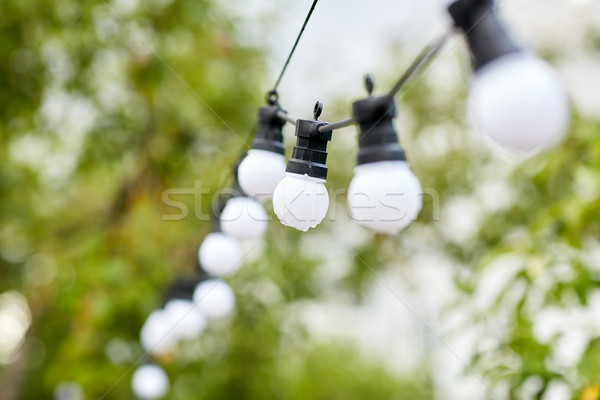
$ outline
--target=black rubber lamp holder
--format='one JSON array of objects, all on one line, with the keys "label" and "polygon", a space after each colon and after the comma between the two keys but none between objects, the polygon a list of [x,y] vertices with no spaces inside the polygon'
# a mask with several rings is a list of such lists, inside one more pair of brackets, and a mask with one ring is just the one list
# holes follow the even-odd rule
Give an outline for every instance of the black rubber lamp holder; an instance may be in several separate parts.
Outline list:
[{"label": "black rubber lamp holder", "polygon": [[507,54],[521,52],[522,48],[516,44],[507,32],[494,10],[494,0],[457,0],[451,4],[448,8],[449,13],[454,21],[455,25],[466,35],[467,40],[473,59],[474,69],[477,70],[492,61]]},{"label": "black rubber lamp holder", "polygon": [[357,158],[357,165],[383,161],[406,161],[405,154],[399,143],[398,136],[393,125],[393,120],[397,115],[397,109],[393,96],[371,96],[374,85],[371,77],[368,74],[365,79],[365,83],[370,96],[366,98],[353,103],[353,110],[354,118],[358,124],[359,128],[359,136],[358,138],[359,150]]},{"label": "black rubber lamp holder", "polygon": [[283,155],[284,154],[283,135],[282,129],[285,124],[285,120],[283,120],[277,116],[277,113],[283,110],[277,105],[269,105],[260,108],[258,112],[258,124],[254,139],[251,145],[251,149],[264,150]]},{"label": "black rubber lamp holder", "polygon": [[318,128],[328,124],[318,120],[323,108],[322,103],[317,102],[314,111],[315,120],[307,120],[297,119],[295,134],[297,138],[297,143],[293,150],[292,156],[289,160],[287,164],[286,172],[301,175],[306,175],[314,178],[326,180],[328,170],[326,165],[327,155],[327,145],[332,137],[332,131],[323,132],[319,132]]},{"label": "black rubber lamp holder", "polygon": [[211,206],[212,218],[212,232],[222,232],[220,221],[221,215],[226,206],[228,201],[233,198],[244,197],[250,197],[244,191],[239,183],[238,176],[239,167],[241,163],[248,154],[244,151],[239,155],[232,168],[233,176],[232,187],[227,191],[222,193],[217,197],[213,197],[213,202]]},{"label": "black rubber lamp holder", "polygon": [[171,300],[175,299],[192,300],[195,289],[198,283],[204,280],[210,279],[210,276],[199,267],[193,274],[178,277],[165,292],[163,302],[163,306]]}]

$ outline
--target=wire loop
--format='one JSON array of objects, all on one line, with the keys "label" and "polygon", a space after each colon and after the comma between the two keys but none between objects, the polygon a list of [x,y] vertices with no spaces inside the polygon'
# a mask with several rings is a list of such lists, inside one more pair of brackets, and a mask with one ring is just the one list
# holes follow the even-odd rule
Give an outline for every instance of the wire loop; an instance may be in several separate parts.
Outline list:
[{"label": "wire loop", "polygon": [[279,95],[277,91],[275,90],[271,90],[266,94],[265,99],[268,105],[273,106],[277,106],[279,103]]},{"label": "wire loop", "polygon": [[314,119],[317,120],[319,120],[318,119],[322,113],[323,109],[323,103],[322,103],[319,101],[317,101],[314,107],[313,114],[314,112]]}]

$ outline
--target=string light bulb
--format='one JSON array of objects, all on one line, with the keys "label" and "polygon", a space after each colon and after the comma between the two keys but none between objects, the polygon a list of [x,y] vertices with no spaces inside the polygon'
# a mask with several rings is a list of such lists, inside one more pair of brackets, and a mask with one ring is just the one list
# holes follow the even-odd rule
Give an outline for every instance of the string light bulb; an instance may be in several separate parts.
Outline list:
[{"label": "string light bulb", "polygon": [[[349,186],[347,199],[350,215],[356,223],[374,232],[393,235],[405,228],[417,217],[422,207],[422,189],[419,181],[409,168],[403,151],[399,144],[397,134],[393,126],[393,119],[397,114],[395,102],[392,96],[370,97],[353,103],[354,117],[359,126],[359,150],[354,176]],[[373,89],[373,83],[371,77],[367,75],[366,82],[370,96]]]},{"label": "string light bulb", "polygon": [[532,54],[526,52],[510,38],[494,11],[494,0],[458,0],[449,5],[449,11],[457,26],[465,33],[473,58],[475,72],[468,102],[469,116],[476,130],[483,134],[488,140],[507,152],[517,156],[529,156],[557,143],[566,134],[570,117],[568,99],[556,72],[546,63]]},{"label": "string light bulb", "polygon": [[221,319],[230,315],[235,309],[235,294],[229,285],[222,280],[214,279],[208,279],[198,284],[194,292],[194,303],[200,307],[200,308],[209,319]]},{"label": "string light bulb", "polygon": [[276,189],[274,199],[274,211],[283,224],[305,232],[315,227],[323,220],[327,213],[329,204],[329,198],[324,179],[315,178],[308,175],[300,175],[292,173],[286,173],[286,177],[281,182]]},{"label": "string light bulb", "polygon": [[276,115],[282,108],[272,105],[260,108],[258,114],[258,126],[250,150],[239,166],[237,177],[242,190],[250,196],[262,201],[272,198],[276,186],[285,176],[285,165],[282,128],[286,122]]},{"label": "string light bulb", "polygon": [[164,306],[164,312],[167,317],[168,322],[167,324],[174,332],[174,336],[178,339],[192,339],[198,337],[202,332],[205,329],[207,321],[200,308],[195,306],[193,302],[186,299],[176,298],[171,300]]},{"label": "string light bulb", "polygon": [[327,174],[326,160],[327,156],[327,143],[331,140],[332,131],[321,133],[318,128],[328,124],[317,120],[322,111],[322,104],[317,102],[314,113],[316,120],[296,120],[296,127],[297,144],[294,148],[292,157],[288,162],[286,170],[286,176],[276,187],[273,198],[274,211],[282,224],[304,231],[317,226],[326,216],[329,205],[329,197],[325,185]]},{"label": "string light bulb", "polygon": [[257,200],[253,198],[244,196],[230,198],[221,213],[220,218],[220,226],[223,232],[233,238],[240,240],[256,240],[263,236],[267,228],[268,217],[261,203]]},{"label": "string light bulb", "polygon": [[502,57],[479,69],[475,74],[468,103],[470,117],[475,128],[501,148],[517,156],[529,156],[545,149],[559,142],[564,136],[567,130],[570,115],[568,101],[564,90],[560,83],[556,73],[550,66],[538,58],[528,54],[510,54]]},{"label": "string light bulb", "polygon": [[160,355],[172,352],[176,343],[179,339],[176,331],[172,329],[171,321],[163,310],[161,309],[152,312],[147,318],[140,332],[140,341],[144,349],[149,352],[155,354]]},{"label": "string light bulb", "polygon": [[138,368],[134,373],[132,377],[132,389],[135,395],[141,400],[156,400],[162,398],[167,394],[170,385],[168,377],[165,371],[159,366],[152,364],[147,364]]},{"label": "string light bulb", "polygon": [[221,277],[235,273],[241,267],[243,256],[243,251],[238,241],[230,236],[220,232],[214,232],[207,235],[200,247],[198,253],[199,261],[202,269],[212,276]]}]

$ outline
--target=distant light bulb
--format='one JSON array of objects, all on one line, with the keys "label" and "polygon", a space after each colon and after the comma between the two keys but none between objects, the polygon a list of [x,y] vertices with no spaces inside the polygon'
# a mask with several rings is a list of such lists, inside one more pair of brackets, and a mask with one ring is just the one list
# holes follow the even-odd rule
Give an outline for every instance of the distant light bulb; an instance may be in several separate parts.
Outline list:
[{"label": "distant light bulb", "polygon": [[238,172],[238,180],[241,187],[245,193],[261,201],[264,201],[272,197],[276,186],[285,176],[286,165],[284,156],[280,154],[269,151],[256,149],[251,149],[239,165]]},{"label": "distant light bulb", "polygon": [[355,174],[350,184],[348,192],[348,206],[351,217],[359,224],[375,232],[387,234],[396,234],[412,223],[417,217],[422,207],[422,189],[419,181],[411,171],[405,161],[382,161],[359,165],[354,169]]},{"label": "distant light bulb", "polygon": [[152,400],[159,399],[165,396],[169,389],[169,380],[165,371],[157,365],[152,364],[148,364],[142,366],[135,371],[132,378],[132,390],[137,397],[142,400]]},{"label": "distant light bulb", "polygon": [[228,200],[225,207],[222,212],[220,218],[220,223],[222,231],[233,238],[240,240],[258,239],[266,232],[268,217],[262,205],[255,199],[248,197],[235,197]]},{"label": "distant light bulb", "polygon": [[237,240],[225,234],[219,232],[215,232],[207,235],[199,249],[199,261],[202,268],[208,273],[213,276],[220,277],[235,273],[241,266],[244,254],[242,249]]},{"label": "distant light bulb", "polygon": [[172,299],[165,305],[164,312],[168,319],[168,325],[175,331],[174,335],[179,339],[192,339],[198,337],[206,327],[206,318],[201,309],[195,305],[192,301],[183,299]]},{"label": "distant light bulb", "polygon": [[565,135],[570,115],[567,97],[555,71],[547,64],[534,56],[521,53],[510,53],[490,62],[476,71],[469,100],[469,111],[475,128],[483,133],[494,143],[510,153],[519,156],[531,155],[556,143]]},{"label": "distant light bulb", "polygon": [[179,339],[176,330],[172,329],[172,325],[169,318],[163,310],[155,310],[147,318],[141,330],[140,337],[140,342],[145,350],[154,354],[165,354],[169,353],[173,350],[176,343]]},{"label": "distant light bulb", "polygon": [[306,231],[317,226],[323,220],[327,213],[329,205],[329,198],[327,190],[324,184],[325,180],[292,173],[286,173],[286,176],[275,189],[273,200],[274,211],[280,220],[282,224],[295,228],[301,231]]},{"label": "distant light bulb", "polygon": [[235,296],[233,291],[228,284],[220,280],[215,279],[212,279],[201,282],[197,286],[194,293],[194,303],[198,305],[205,315],[210,319],[218,319],[223,318],[231,314],[235,308]]}]

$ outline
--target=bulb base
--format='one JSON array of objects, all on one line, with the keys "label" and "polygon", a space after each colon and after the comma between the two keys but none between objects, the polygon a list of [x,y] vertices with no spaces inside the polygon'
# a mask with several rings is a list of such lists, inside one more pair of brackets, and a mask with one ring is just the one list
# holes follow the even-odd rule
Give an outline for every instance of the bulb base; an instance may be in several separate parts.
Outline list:
[{"label": "bulb base", "polygon": [[277,116],[277,114],[282,109],[277,106],[264,106],[259,109],[258,114],[258,126],[255,134],[255,138],[251,145],[252,149],[264,150],[283,155],[284,153],[283,136],[282,129],[286,122]]},{"label": "bulb base", "polygon": [[327,145],[332,136],[332,131],[321,133],[318,130],[319,127],[328,124],[324,122],[312,120],[297,120],[296,129],[297,143],[293,151],[292,156],[287,163],[286,172],[301,175],[306,175],[314,178],[326,180],[328,170],[326,165],[327,155]]},{"label": "bulb base", "polygon": [[370,97],[357,101],[353,103],[353,112],[360,129],[358,140],[359,144],[359,152],[357,158],[357,165],[383,161],[405,161],[406,159],[404,151],[399,144],[398,137],[393,125],[393,120],[397,115],[397,109],[393,97],[385,96],[379,97]]},{"label": "bulb base", "polygon": [[163,306],[167,304],[172,299],[177,299],[192,300],[194,291],[199,282],[209,279],[209,275],[204,272],[200,267],[192,276],[186,276],[177,278],[167,290],[163,300]]},{"label": "bulb base", "polygon": [[517,45],[507,32],[494,10],[494,0],[457,0],[448,6],[448,11],[454,22],[456,27],[465,33],[470,50],[473,58],[474,70],[477,70],[492,61],[500,57],[508,54],[522,51],[521,47]]}]

